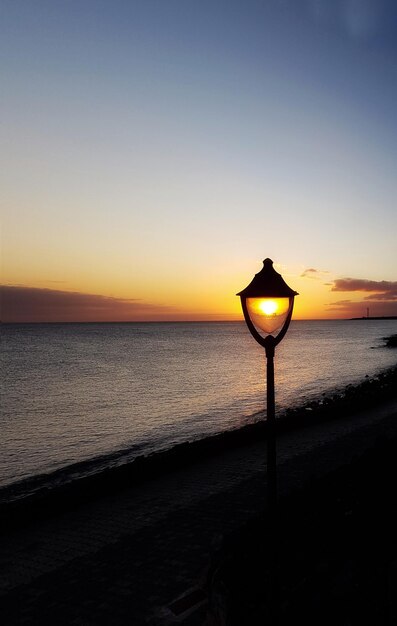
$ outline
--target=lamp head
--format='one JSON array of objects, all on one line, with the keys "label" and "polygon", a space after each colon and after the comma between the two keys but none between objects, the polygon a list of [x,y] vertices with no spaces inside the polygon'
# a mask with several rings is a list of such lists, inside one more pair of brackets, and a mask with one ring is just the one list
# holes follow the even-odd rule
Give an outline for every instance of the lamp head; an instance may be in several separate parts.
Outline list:
[{"label": "lamp head", "polygon": [[260,272],[256,274],[251,283],[236,295],[240,296],[245,319],[251,333],[260,344],[266,346],[265,341],[267,337],[272,336],[274,345],[280,342],[287,330],[292,314],[294,298],[298,294],[287,285],[281,275],[274,270],[272,260],[268,258],[263,261],[263,267]]}]

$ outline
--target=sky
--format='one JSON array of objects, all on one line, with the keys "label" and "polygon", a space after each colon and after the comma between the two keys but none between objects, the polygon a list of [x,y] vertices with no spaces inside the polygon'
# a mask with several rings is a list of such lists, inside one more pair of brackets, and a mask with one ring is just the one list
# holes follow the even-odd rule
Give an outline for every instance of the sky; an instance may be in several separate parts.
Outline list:
[{"label": "sky", "polygon": [[369,315],[397,315],[397,5],[391,0],[34,0],[0,0],[0,59],[1,79],[0,170],[2,225],[2,321],[222,320],[243,318],[236,293],[246,286],[268,256],[296,292],[295,319],[342,318]]}]

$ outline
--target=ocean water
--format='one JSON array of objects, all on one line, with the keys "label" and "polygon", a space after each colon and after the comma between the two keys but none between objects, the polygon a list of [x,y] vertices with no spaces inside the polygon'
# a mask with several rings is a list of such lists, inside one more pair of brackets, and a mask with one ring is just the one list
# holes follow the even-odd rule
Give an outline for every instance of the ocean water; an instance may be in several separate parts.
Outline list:
[{"label": "ocean water", "polygon": [[[48,475],[64,468],[72,470],[77,464],[91,460],[89,472],[114,464],[127,462],[137,456],[236,427],[263,418],[265,405],[265,358],[263,349],[253,340],[243,322],[216,322],[212,323],[50,324],[2,325],[2,396],[0,458],[0,483],[2,487],[40,475]],[[293,321],[287,334],[276,350],[276,411],[300,404],[379,372],[396,363],[396,351],[385,348],[382,338],[397,332],[397,320],[371,320],[339,321]]]}]

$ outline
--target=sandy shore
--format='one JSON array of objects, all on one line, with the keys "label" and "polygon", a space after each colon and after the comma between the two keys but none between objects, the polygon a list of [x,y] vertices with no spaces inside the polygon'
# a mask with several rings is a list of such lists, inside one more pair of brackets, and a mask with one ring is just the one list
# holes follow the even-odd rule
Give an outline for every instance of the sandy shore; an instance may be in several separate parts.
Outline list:
[{"label": "sandy shore", "polygon": [[[187,624],[222,623],[218,609],[223,597],[213,591],[218,581],[213,575],[215,562],[222,582],[222,559],[238,554],[247,537],[255,538],[256,553],[264,555],[257,528],[266,528],[266,459],[263,430],[258,427],[242,437],[233,434],[190,446],[153,465],[116,481],[115,474],[94,484],[40,497],[34,504],[15,507],[10,515],[4,510],[2,534],[0,538],[0,611],[6,624],[111,625],[183,623]],[[280,498],[285,511],[283,535],[287,537],[289,527],[300,529],[306,546],[300,561],[309,563],[309,554],[316,554],[317,538],[331,536],[343,538],[343,529],[335,533],[334,517],[321,516],[328,501],[334,513],[337,488],[332,491],[333,477],[363,462],[366,471],[356,472],[357,484],[364,488],[374,461],[370,454],[393,457],[397,446],[397,404],[394,372],[364,384],[360,398],[365,398],[366,408],[355,405],[356,410],[348,415],[348,397],[344,394],[324,403],[324,412],[307,406],[298,428],[287,421],[279,430],[278,445]],[[377,552],[371,527],[363,526],[359,542],[365,552]],[[253,601],[241,596],[231,613],[247,615],[247,620],[238,623],[255,624],[255,613],[250,613],[246,601]],[[396,557],[389,526],[386,544],[390,546],[388,567],[392,567]],[[291,573],[291,580],[299,580],[299,558],[296,566],[285,564],[284,570]],[[386,497],[383,489],[377,507],[382,517],[393,510],[383,507]],[[313,530],[321,517],[320,533],[304,534],[305,518]],[[390,490],[388,501],[394,502],[395,486],[383,477]],[[346,503],[354,501],[356,491],[346,491]],[[295,529],[295,540],[289,543],[292,562],[293,544],[301,545]],[[263,608],[263,595],[257,600],[258,616]],[[334,602],[333,596],[323,595],[323,602]],[[317,506],[321,492],[324,496],[321,506]],[[378,524],[374,532],[378,537],[381,531]],[[231,597],[224,583],[226,599]],[[341,625],[355,622],[333,621]],[[349,391],[354,398],[358,388]],[[251,562],[254,573],[256,566],[254,558]],[[366,518],[359,513],[356,521]],[[370,503],[372,486],[367,495]],[[324,559],[321,567],[329,567]]]}]

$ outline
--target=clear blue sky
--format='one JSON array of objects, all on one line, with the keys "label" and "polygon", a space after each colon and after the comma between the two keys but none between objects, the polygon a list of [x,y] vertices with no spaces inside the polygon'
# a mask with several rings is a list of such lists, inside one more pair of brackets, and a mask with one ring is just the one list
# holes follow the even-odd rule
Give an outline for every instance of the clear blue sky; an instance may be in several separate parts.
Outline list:
[{"label": "clear blue sky", "polygon": [[[3,191],[4,225],[3,282],[18,287],[99,295],[138,302],[145,318],[233,316],[239,313],[234,294],[247,284],[265,256],[273,258],[290,284],[301,293],[298,314],[304,317],[362,313],[369,297],[373,313],[396,314],[397,220],[397,4],[386,0],[277,0],[261,1],[121,0],[37,1],[2,0],[0,22],[2,92],[0,177]],[[336,283],[348,277],[365,283]],[[382,290],[381,280],[392,285]]]}]

